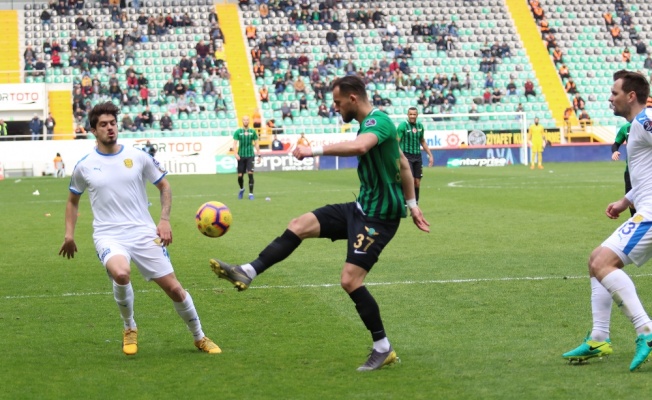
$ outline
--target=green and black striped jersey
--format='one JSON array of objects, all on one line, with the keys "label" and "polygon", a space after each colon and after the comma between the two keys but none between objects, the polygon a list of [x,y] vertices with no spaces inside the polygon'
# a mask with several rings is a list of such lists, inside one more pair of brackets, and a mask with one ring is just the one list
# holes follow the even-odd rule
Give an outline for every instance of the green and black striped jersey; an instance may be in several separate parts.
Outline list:
[{"label": "green and black striped jersey", "polygon": [[238,150],[238,155],[241,157],[255,157],[255,151],[253,143],[256,140],[258,140],[258,136],[255,130],[251,128],[243,129],[245,128],[238,128],[235,132],[232,139],[239,141]]},{"label": "green and black striped jersey", "polygon": [[414,124],[412,124],[408,121],[402,121],[397,128],[398,137],[400,141],[400,147],[403,153],[421,155],[421,141],[424,137],[424,126],[418,121]]},{"label": "green and black striped jersey", "polygon": [[364,155],[358,157],[358,174],[360,181],[360,192],[358,201],[366,215],[377,218],[389,220],[405,217],[406,213],[400,173],[400,153],[396,128],[388,115],[374,108],[361,123],[358,135],[370,133],[378,136],[378,143]]}]

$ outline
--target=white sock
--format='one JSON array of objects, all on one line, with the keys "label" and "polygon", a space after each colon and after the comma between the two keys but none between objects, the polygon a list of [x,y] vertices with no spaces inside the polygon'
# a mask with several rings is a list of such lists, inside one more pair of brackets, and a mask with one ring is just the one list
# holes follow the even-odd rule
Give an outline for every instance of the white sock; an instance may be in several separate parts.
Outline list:
[{"label": "white sock", "polygon": [[602,279],[601,284],[608,290],[616,304],[630,320],[633,324],[636,330],[637,334],[647,334],[652,333],[652,324],[648,315],[645,311],[637,295],[635,287],[633,282],[627,274],[619,269],[610,273]]},{"label": "white sock", "polygon": [[243,264],[245,265],[241,265],[241,267],[242,269],[249,278],[254,279],[257,275],[257,273],[251,264]]},{"label": "white sock", "polygon": [[195,341],[201,340],[204,336],[199,318],[193,302],[192,298],[186,290],[186,298],[181,302],[173,302],[174,307],[178,314],[187,325],[189,330],[193,335]]},{"label": "white sock", "polygon": [[604,341],[609,338],[610,324],[610,319],[613,301],[611,295],[607,289],[599,282],[597,278],[593,277],[590,279],[591,285],[591,301],[593,320],[593,325],[591,333],[591,339],[600,342]]},{"label": "white sock", "polygon": [[130,282],[125,285],[120,285],[113,281],[113,290],[114,298],[117,304],[124,323],[124,329],[136,329],[136,324],[134,320],[134,295],[133,288]]},{"label": "white sock", "polygon": [[390,344],[387,338],[387,337],[384,338],[373,342],[373,349],[377,351],[382,353],[387,352],[390,350]]}]

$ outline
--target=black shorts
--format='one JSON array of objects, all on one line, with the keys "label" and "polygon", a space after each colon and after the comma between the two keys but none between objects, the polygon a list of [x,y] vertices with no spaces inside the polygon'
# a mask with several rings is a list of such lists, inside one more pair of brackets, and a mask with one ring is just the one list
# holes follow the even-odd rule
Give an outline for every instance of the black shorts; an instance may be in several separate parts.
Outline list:
[{"label": "black shorts", "polygon": [[237,173],[239,174],[243,174],[246,172],[253,172],[254,168],[254,163],[255,157],[241,157],[238,161],[237,169]]},{"label": "black shorts", "polygon": [[320,225],[320,238],[328,238],[333,241],[347,239],[348,243],[347,250],[346,262],[360,267],[369,271],[377,261],[381,252],[394,236],[400,224],[400,219],[390,220],[384,220],[366,216],[358,207],[356,202],[323,206],[313,211]]},{"label": "black shorts", "polygon": [[413,177],[418,179],[422,178],[422,158],[421,154],[416,154],[404,153],[409,163],[412,174]]},{"label": "black shorts", "polygon": [[624,173],[625,189],[625,193],[628,193],[632,188],[631,179],[630,181],[630,176],[628,168],[627,168]]}]

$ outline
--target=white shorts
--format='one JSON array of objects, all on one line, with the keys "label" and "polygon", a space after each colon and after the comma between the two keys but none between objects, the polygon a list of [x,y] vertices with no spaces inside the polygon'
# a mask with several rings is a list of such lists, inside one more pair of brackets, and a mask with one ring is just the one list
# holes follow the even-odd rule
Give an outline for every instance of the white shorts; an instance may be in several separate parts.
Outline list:
[{"label": "white shorts", "polygon": [[128,263],[132,260],[137,267],[141,274],[147,281],[159,278],[174,272],[166,247],[162,246],[158,237],[154,236],[142,236],[138,239],[130,238],[98,238],[95,242],[96,249],[98,257],[105,267],[109,259],[116,255],[122,255],[127,258]]},{"label": "white shorts", "polygon": [[639,267],[652,257],[652,220],[643,216],[639,212],[625,222],[608,238],[601,245],[608,248],[616,253],[625,265],[633,263]]}]

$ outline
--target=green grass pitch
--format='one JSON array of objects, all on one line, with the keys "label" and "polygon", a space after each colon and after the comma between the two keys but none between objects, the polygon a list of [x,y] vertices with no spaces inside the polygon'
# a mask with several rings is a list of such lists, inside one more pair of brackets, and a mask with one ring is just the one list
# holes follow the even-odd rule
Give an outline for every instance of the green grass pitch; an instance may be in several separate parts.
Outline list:
[{"label": "green grass pitch", "polygon": [[[235,175],[169,176],[173,192],[172,222],[174,241],[169,250],[178,278],[193,296],[207,335],[222,347],[224,353],[213,356],[196,352],[191,336],[162,291],[155,284],[145,282],[134,267],[132,275],[136,295],[135,315],[139,328],[139,354],[128,358],[120,352],[121,322],[109,282],[95,254],[91,236],[92,217],[87,194],[82,197],[76,235],[79,252],[73,261],[57,256],[63,238],[68,179],[40,178],[0,181],[0,399],[86,399],[119,398],[142,399],[496,399],[643,399],[652,391],[652,362],[633,374],[627,370],[634,351],[635,330],[617,308],[612,319],[613,356],[580,366],[568,366],[560,354],[578,345],[592,324],[586,262],[591,251],[621,223],[604,217],[606,205],[622,196],[624,163],[547,164],[543,172],[518,165],[504,168],[425,168],[420,203],[433,231],[428,235],[417,230],[407,218],[366,280],[381,308],[386,329],[402,363],[370,374],[355,372],[367,357],[371,340],[348,297],[338,284],[345,253],[344,242],[309,239],[289,258],[256,279],[249,291],[238,293],[225,281],[215,279],[207,260],[216,257],[235,263],[250,262],[272,239],[282,233],[291,218],[325,204],[352,201],[359,188],[355,170],[256,174],[256,201],[238,200]],[[194,214],[200,204],[210,200],[222,201],[232,209],[234,223],[224,238],[212,239],[202,236],[194,225]],[[652,269],[630,266],[625,270],[632,275],[644,305],[652,306]],[[156,221],[160,209],[156,188],[150,185],[151,211]]]}]

